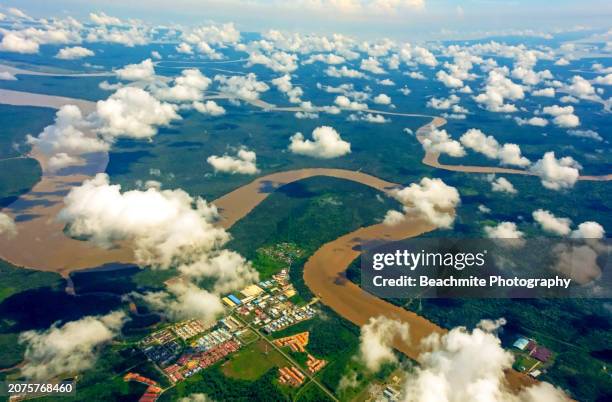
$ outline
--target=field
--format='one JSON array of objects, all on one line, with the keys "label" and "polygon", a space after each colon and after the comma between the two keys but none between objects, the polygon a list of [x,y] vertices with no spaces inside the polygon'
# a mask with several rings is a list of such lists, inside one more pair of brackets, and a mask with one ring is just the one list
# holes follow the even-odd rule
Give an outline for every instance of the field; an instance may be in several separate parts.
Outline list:
[{"label": "field", "polygon": [[259,378],[271,369],[288,365],[288,361],[278,352],[264,340],[260,340],[247,346],[231,357],[226,363],[222,365],[222,370],[225,375],[232,378],[254,381]]}]

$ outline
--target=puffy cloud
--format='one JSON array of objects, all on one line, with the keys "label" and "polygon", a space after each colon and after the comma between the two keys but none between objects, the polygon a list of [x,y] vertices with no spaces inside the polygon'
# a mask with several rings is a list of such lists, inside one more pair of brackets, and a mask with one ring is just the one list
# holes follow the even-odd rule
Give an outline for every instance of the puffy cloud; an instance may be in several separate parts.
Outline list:
[{"label": "puffy cloud", "polygon": [[152,60],[149,58],[144,60],[140,63],[127,65],[124,67],[115,71],[117,77],[122,80],[131,81],[152,81],[155,77],[155,73],[154,66]]},{"label": "puffy cloud", "polygon": [[373,98],[374,103],[383,105],[387,105],[391,104],[391,99],[388,95],[384,94],[380,94]]},{"label": "puffy cloud", "polygon": [[568,135],[583,138],[587,138],[592,139],[596,141],[603,141],[603,137],[597,132],[593,130],[568,130]]},{"label": "puffy cloud", "polygon": [[505,221],[507,222],[502,222],[495,226],[485,226],[484,230],[487,237],[495,239],[522,239],[525,234],[518,229],[516,223]]},{"label": "puffy cloud", "polygon": [[549,211],[541,209],[538,209],[532,213],[533,218],[542,228],[544,230],[548,232],[563,236],[565,236],[569,234],[571,230],[571,226],[572,222],[569,218],[561,218],[557,217]]},{"label": "puffy cloud", "polygon": [[383,220],[383,224],[390,226],[393,226],[398,224],[405,220],[405,216],[402,212],[394,210],[389,210],[385,215],[384,219]]},{"label": "puffy cloud", "polygon": [[538,89],[540,90],[534,90],[532,93],[533,96],[547,97],[554,98],[555,96],[555,89],[551,87],[547,87],[549,88]]},{"label": "puffy cloud", "polygon": [[370,123],[381,124],[390,122],[390,119],[386,119],[383,115],[379,114],[366,113],[358,112],[359,113],[349,115],[347,120],[352,121],[364,121]]},{"label": "puffy cloud", "polygon": [[203,114],[207,114],[213,116],[218,116],[226,114],[226,109],[219,105],[215,102],[211,100],[205,102],[201,102],[197,101],[192,104],[195,110]]},{"label": "puffy cloud", "polygon": [[3,236],[12,237],[17,234],[17,229],[14,220],[8,215],[4,213],[0,212],[0,235]]},{"label": "puffy cloud", "polygon": [[460,198],[459,193],[456,188],[447,185],[440,179],[423,178],[420,183],[413,183],[409,186],[402,189],[393,191],[393,196],[403,204],[403,209],[406,214],[416,214],[424,218],[431,223],[438,227],[447,228],[452,226],[455,217],[453,209],[460,203]]},{"label": "puffy cloud", "polygon": [[610,73],[604,76],[600,76],[596,77],[593,81],[594,82],[597,84],[604,85],[612,85],[612,73]]},{"label": "puffy cloud", "polygon": [[503,71],[499,69],[496,70],[490,71],[485,88],[485,92],[478,95],[474,98],[477,103],[484,104],[489,111],[496,112],[505,112],[509,113],[514,112],[518,109],[512,104],[506,104],[505,99],[514,100],[524,99],[524,92],[523,88],[506,77]]},{"label": "puffy cloud", "polygon": [[345,63],[346,59],[344,57],[331,53],[328,54],[319,54],[311,55],[308,59],[303,62],[303,64],[311,64],[315,62],[320,62],[332,65]]},{"label": "puffy cloud", "polygon": [[181,43],[175,47],[175,49],[178,53],[187,54],[193,54],[193,50],[192,46],[187,43],[183,42]]},{"label": "puffy cloud", "polygon": [[437,72],[436,77],[439,81],[443,83],[446,87],[451,88],[461,88],[463,85],[463,81],[449,74],[445,71],[441,70]]},{"label": "puffy cloud", "polygon": [[579,170],[582,166],[571,157],[564,157],[557,160],[553,151],[545,153],[543,157],[534,164],[530,169],[531,172],[539,176],[544,187],[553,190],[559,190],[573,187],[579,176]]},{"label": "puffy cloud", "polygon": [[139,25],[135,25],[120,28],[116,27],[109,28],[105,25],[101,25],[89,31],[85,39],[89,42],[104,42],[121,44],[128,47],[132,47],[136,45],[146,45],[149,41],[151,32],[144,27]]},{"label": "puffy cloud", "polygon": [[569,95],[580,99],[593,100],[597,100],[600,98],[596,93],[595,89],[589,81],[580,76],[576,75],[572,77],[570,84],[564,87],[565,91],[567,91]]},{"label": "puffy cloud", "polygon": [[200,278],[214,278],[215,282],[213,290],[214,294],[224,294],[237,289],[241,289],[251,283],[259,281],[259,273],[252,267],[251,263],[246,261],[242,256],[235,252],[226,250],[222,250],[214,256],[204,255],[197,260],[190,263],[179,266],[178,270],[188,277],[199,279]]},{"label": "puffy cloud", "polygon": [[39,43],[34,40],[26,38],[16,33],[10,31],[5,33],[0,44],[0,51],[15,52],[15,53],[30,54],[38,53],[39,49]]},{"label": "puffy cloud", "polygon": [[49,158],[47,167],[51,172],[69,166],[85,165],[85,161],[79,156],[84,154],[109,150],[109,144],[105,141],[93,135],[87,135],[82,131],[87,130],[91,130],[91,124],[84,120],[79,108],[74,105],[65,105],[60,108],[56,114],[54,125],[47,126],[36,138],[28,134],[26,141]]},{"label": "puffy cloud", "polygon": [[101,13],[90,13],[89,16],[90,20],[95,24],[100,25],[121,25],[122,23],[120,19],[116,17],[109,16],[103,12],[99,12]]},{"label": "puffy cloud", "polygon": [[334,103],[339,107],[344,109],[353,110],[363,110],[368,109],[367,104],[354,101],[351,101],[347,96],[341,95],[336,97]]},{"label": "puffy cloud", "polygon": [[182,281],[177,281],[168,285],[166,291],[151,292],[141,296],[152,308],[164,313],[174,320],[192,319],[194,318],[199,319],[207,323],[211,323],[217,319],[224,311],[223,305],[219,296],[198,287],[190,282]]},{"label": "puffy cloud", "polygon": [[290,138],[289,150],[294,153],[308,156],[316,158],[327,159],[333,158],[345,155],[351,152],[351,146],[349,142],[342,140],[338,132],[330,126],[321,126],[314,129],[312,133],[313,140],[305,140],[301,133],[297,133]]},{"label": "puffy cloud", "polygon": [[544,127],[548,125],[548,120],[545,119],[541,117],[534,117],[527,119],[516,117],[514,119],[518,125],[522,126],[523,125],[529,125],[539,127]]},{"label": "puffy cloud", "polygon": [[214,167],[215,172],[246,174],[250,175],[259,173],[259,170],[256,166],[256,153],[245,148],[241,148],[237,153],[235,157],[228,155],[219,156],[213,155],[207,158],[207,162]]},{"label": "puffy cloud", "polygon": [[90,368],[95,364],[96,356],[96,349],[112,340],[119,332],[125,320],[124,312],[117,311],[103,316],[88,316],[75,321],[68,322],[62,325],[55,324],[45,331],[27,331],[22,333],[19,338],[19,342],[25,345],[24,364],[21,368],[21,372],[26,378],[37,381],[48,380],[61,375],[80,373]]},{"label": "puffy cloud", "polygon": [[345,66],[343,66],[339,69],[334,66],[330,66],[325,70],[325,74],[331,77],[342,78],[340,77],[351,78],[365,78],[366,76],[365,74],[359,71],[352,69],[350,69]]},{"label": "puffy cloud", "polygon": [[288,73],[282,76],[271,80],[272,84],[276,86],[278,90],[284,93],[288,96],[291,103],[300,103],[303,101],[299,98],[303,95],[303,90],[299,87],[294,87],[291,81],[291,77]]},{"label": "puffy cloud", "polygon": [[70,155],[64,152],[60,152],[51,156],[48,160],[47,165],[47,169],[52,172],[71,166],[82,166],[86,165],[86,161],[82,157]]},{"label": "puffy cloud", "polygon": [[461,157],[465,155],[465,151],[460,142],[452,139],[449,135],[446,130],[431,129],[421,140],[424,149],[428,152],[434,152],[448,155],[454,157]]},{"label": "puffy cloud", "polygon": [[465,327],[457,327],[444,334],[432,334],[423,341],[423,347],[426,351],[419,356],[420,365],[415,372],[408,375],[402,394],[403,402],[470,402],[477,401],[500,402],[570,402],[566,395],[560,390],[547,383],[543,382],[524,388],[516,394],[508,388],[505,379],[505,372],[511,369],[514,359],[512,353],[503,349],[500,340],[496,335],[481,328],[477,328],[470,332]]},{"label": "puffy cloud", "polygon": [[248,65],[260,64],[276,72],[285,73],[294,71],[298,68],[297,61],[297,55],[280,51],[278,52],[274,52],[269,56],[255,52],[250,54],[248,61]]},{"label": "puffy cloud", "polygon": [[166,268],[175,263],[185,262],[194,256],[214,251],[228,240],[228,235],[223,229],[215,227],[213,223],[217,218],[217,209],[200,198],[194,199],[182,190],[163,190],[152,188],[121,192],[121,185],[111,185],[107,174],[98,174],[94,178],[87,180],[80,186],[72,188],[64,200],[65,207],[58,215],[59,220],[68,224],[68,233],[73,236],[86,237],[97,245],[109,247],[118,241],[126,241],[134,250],[136,261],[140,264]]},{"label": "puffy cloud", "polygon": [[55,57],[59,59],[68,60],[73,60],[91,56],[95,53],[89,49],[78,46],[74,47],[69,47],[63,48],[59,50]]},{"label": "puffy cloud", "polygon": [[149,138],[157,134],[157,126],[166,126],[173,120],[180,119],[175,106],[167,103],[160,102],[145,90],[134,87],[125,87],[118,90],[106,100],[97,102],[96,116],[99,124],[99,132],[105,136],[116,137],[122,136],[136,138]]},{"label": "puffy cloud", "polygon": [[555,116],[553,120],[554,124],[560,127],[567,128],[571,128],[576,127],[580,125],[580,121],[578,117],[574,113],[574,107],[572,106],[561,107],[557,105],[549,106],[543,108],[543,113],[548,115]]},{"label": "puffy cloud", "polygon": [[516,194],[518,192],[510,181],[503,177],[499,177],[495,179],[494,177],[490,177],[489,181],[491,182],[492,191],[497,192],[502,192],[512,194]]},{"label": "puffy cloud", "polygon": [[183,39],[187,42],[193,44],[204,43],[222,46],[226,44],[232,44],[237,43],[240,39],[240,32],[235,27],[233,23],[225,23],[227,24],[216,25],[212,25],[197,27],[189,31],[183,33]]},{"label": "puffy cloud", "polygon": [[380,62],[375,58],[371,57],[366,58],[368,59],[364,59],[361,61],[360,68],[361,70],[368,71],[374,74],[386,74],[386,71],[380,66]]},{"label": "puffy cloud", "polygon": [[428,50],[422,47],[417,46],[415,47],[408,43],[405,43],[400,49],[399,55],[402,60],[407,63],[416,62],[431,67],[435,67],[438,63],[434,55]]},{"label": "puffy cloud", "polygon": [[571,232],[571,238],[586,239],[600,239],[604,238],[605,232],[603,226],[596,222],[592,221],[587,221],[578,225],[578,228]]},{"label": "puffy cloud", "polygon": [[502,165],[513,165],[523,167],[529,165],[530,161],[528,159],[521,155],[520,147],[516,144],[507,143],[502,145],[500,145],[494,137],[485,135],[481,130],[475,129],[469,129],[460,139],[461,144],[464,146],[482,154],[491,159],[498,159]]},{"label": "puffy cloud", "polygon": [[158,99],[173,102],[189,102],[198,101],[203,98],[203,92],[208,88],[212,81],[211,79],[203,75],[200,70],[192,68],[190,69],[183,70],[180,76],[174,78],[172,86],[166,86],[155,90],[155,95]]},{"label": "puffy cloud", "polygon": [[359,355],[359,360],[364,363],[367,369],[373,372],[378,372],[384,364],[398,362],[392,347],[394,340],[400,340],[406,342],[410,341],[409,333],[410,331],[408,324],[400,321],[391,319],[384,316],[371,317],[368,322],[361,327]]},{"label": "puffy cloud", "polygon": [[214,77],[214,80],[220,83],[219,91],[239,98],[250,100],[255,100],[259,98],[260,93],[269,90],[269,86],[263,82],[257,81],[257,77],[254,73],[250,73],[244,76],[233,76],[229,77],[222,75],[218,75]]}]

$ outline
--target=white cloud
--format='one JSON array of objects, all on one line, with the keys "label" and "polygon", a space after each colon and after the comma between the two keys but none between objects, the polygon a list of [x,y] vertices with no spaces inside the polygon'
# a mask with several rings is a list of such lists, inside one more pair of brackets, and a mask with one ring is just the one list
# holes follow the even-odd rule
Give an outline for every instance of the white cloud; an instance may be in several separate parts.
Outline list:
[{"label": "white cloud", "polygon": [[274,52],[269,56],[255,52],[250,54],[248,62],[248,65],[260,64],[276,72],[285,73],[294,71],[298,68],[297,61],[297,55],[280,51],[278,52]]},{"label": "white cloud", "polygon": [[484,104],[489,111],[496,112],[504,112],[509,113],[514,112],[518,109],[512,104],[506,104],[505,99],[514,100],[519,100],[524,98],[524,92],[523,88],[506,77],[505,72],[500,69],[495,69],[497,70],[490,71],[485,88],[485,92],[478,95],[474,98],[477,103]]},{"label": "white cloud", "polygon": [[117,311],[103,316],[88,316],[75,321],[68,322],[62,325],[55,324],[45,331],[38,331],[32,330],[24,332],[19,336],[19,342],[25,345],[24,364],[21,368],[21,372],[26,378],[38,381],[51,379],[61,375],[73,375],[84,371],[90,368],[95,364],[96,356],[96,351],[100,346],[108,343],[117,335],[125,320],[125,313]]},{"label": "white cloud", "polygon": [[499,177],[495,180],[492,176],[490,179],[492,191],[497,192],[502,192],[512,194],[517,194],[518,192],[510,181],[503,177]]},{"label": "white cloud", "polygon": [[475,129],[469,129],[466,133],[461,136],[460,140],[463,145],[492,159],[498,159],[502,165],[513,165],[521,167],[527,166],[531,163],[528,159],[521,155],[520,147],[516,144],[507,143],[502,145],[500,145],[494,137],[485,135],[481,130]]},{"label": "white cloud", "polygon": [[331,127],[327,126],[321,126],[314,129],[312,133],[313,140],[304,140],[304,136],[300,133],[297,133],[290,138],[289,150],[294,153],[324,159],[329,159],[345,155],[351,152],[351,146],[349,142],[343,141],[338,132]]},{"label": "white cloud", "polygon": [[53,154],[48,160],[47,165],[47,169],[52,172],[55,172],[61,169],[71,166],[82,166],[86,165],[86,161],[82,157],[70,155],[66,153],[60,152],[61,153]]},{"label": "white cloud", "polygon": [[359,354],[359,360],[372,372],[378,372],[385,363],[396,363],[397,359],[393,350],[393,344],[394,340],[400,340],[406,342],[410,341],[409,333],[410,331],[408,324],[400,321],[391,319],[384,316],[371,317],[368,322],[361,327]]},{"label": "white cloud", "polygon": [[418,359],[420,363],[415,372],[408,375],[402,394],[403,402],[472,402],[476,401],[503,402],[570,402],[562,391],[545,382],[541,382],[527,387],[516,393],[508,388],[504,374],[511,369],[514,358],[512,353],[502,348],[500,339],[493,333],[477,328],[470,332],[464,327],[457,327],[444,334],[433,334],[423,340],[422,345],[427,352],[422,352]]},{"label": "white cloud", "polygon": [[545,153],[543,157],[534,164],[529,170],[539,176],[544,187],[553,190],[559,190],[573,187],[579,176],[580,164],[570,157],[564,157],[557,160],[553,151]]},{"label": "white cloud", "polygon": [[73,60],[91,56],[95,53],[89,49],[78,46],[74,47],[69,47],[63,48],[59,50],[55,57],[59,59],[68,60]]},{"label": "white cloud", "polygon": [[172,120],[180,119],[175,106],[170,104],[161,102],[156,99],[148,92],[136,87],[124,87],[117,91],[106,100],[97,102],[96,116],[99,122],[99,132],[105,136],[116,137],[122,136],[136,138],[149,138],[157,134],[157,126],[167,126]]},{"label": "white cloud", "polygon": [[560,127],[567,128],[571,128],[576,127],[580,125],[580,121],[578,117],[574,113],[574,106],[569,106],[561,107],[557,105],[549,106],[543,108],[542,112],[549,115],[554,116],[553,123]]},{"label": "white cloud", "polygon": [[336,97],[334,103],[339,107],[344,109],[353,110],[364,110],[368,108],[367,104],[354,101],[352,101],[347,97],[343,95],[341,95]]},{"label": "white cloud", "polygon": [[570,84],[566,85],[564,88],[568,93],[570,95],[580,99],[591,100],[597,100],[600,98],[596,93],[594,88],[589,81],[580,76],[576,75],[572,77]]},{"label": "white cloud", "polygon": [[547,97],[554,98],[555,96],[555,89],[551,87],[547,87],[549,88],[538,89],[540,90],[534,90],[532,93],[533,96]]},{"label": "white cloud", "polygon": [[122,23],[120,19],[116,17],[109,16],[103,12],[98,12],[100,13],[90,13],[89,16],[90,20],[95,24],[100,25],[122,25]]},{"label": "white cloud", "polygon": [[403,209],[406,214],[416,214],[424,218],[430,223],[438,227],[447,228],[451,227],[454,221],[455,217],[453,209],[460,203],[460,198],[459,193],[456,188],[447,185],[440,179],[423,178],[420,183],[413,183],[409,186],[402,189],[393,191],[393,196],[403,204]]},{"label": "white cloud", "polygon": [[84,130],[91,130],[91,124],[84,119],[79,108],[74,105],[64,105],[57,111],[54,124],[48,126],[36,137],[29,135],[26,138],[27,142],[36,148],[36,150],[49,157],[47,169],[54,171],[69,166],[85,165],[85,161],[79,156],[84,154],[109,150],[109,144],[105,141],[95,136],[85,134]]},{"label": "white cloud", "polygon": [[374,103],[384,105],[388,105],[392,103],[391,99],[388,95],[384,94],[380,94],[373,98]]},{"label": "white cloud", "polygon": [[178,53],[187,54],[193,54],[193,50],[192,46],[187,43],[183,42],[181,43],[175,47],[175,49]]},{"label": "white cloud", "polygon": [[571,232],[571,238],[588,239],[602,239],[605,235],[605,231],[602,225],[597,222],[591,221],[587,221],[578,225],[578,228]]},{"label": "white cloud", "polygon": [[195,110],[203,114],[207,114],[213,116],[218,116],[226,114],[226,109],[219,105],[215,102],[211,100],[205,102],[201,102],[197,101],[192,104]]},{"label": "white cloud", "polygon": [[383,115],[379,114],[365,113],[360,112],[354,113],[349,115],[347,119],[349,121],[364,121],[370,123],[378,124],[382,124],[387,123],[391,121],[390,119],[386,119]]},{"label": "white cloud", "polygon": [[441,70],[437,72],[436,76],[437,80],[443,83],[446,87],[451,88],[461,88],[463,85],[463,81],[449,74],[445,71]]},{"label": "white cloud", "polygon": [[568,130],[568,135],[583,138],[587,138],[592,139],[596,141],[603,141],[603,137],[597,132],[593,130]]},{"label": "white cloud", "polygon": [[345,63],[346,59],[344,57],[331,53],[327,54],[321,54],[311,55],[308,59],[303,62],[303,64],[311,64],[315,62],[321,62],[327,64],[333,65]]},{"label": "white cloud", "polygon": [[529,125],[539,127],[544,127],[548,125],[548,120],[545,119],[541,117],[532,117],[528,119],[527,118],[523,118],[515,117],[514,119],[518,125]]},{"label": "white cloud", "polygon": [[96,244],[108,248],[118,241],[126,241],[134,250],[136,261],[143,266],[151,265],[163,268],[182,262],[189,262],[192,257],[212,252],[228,241],[228,233],[212,224],[217,218],[217,209],[200,198],[194,199],[182,190],[162,190],[154,188],[121,192],[121,185],[110,185],[107,174],[98,174],[94,178],[84,181],[82,185],[72,188],[64,200],[65,207],[59,214],[58,219],[68,224],[68,233],[73,236],[86,237]]},{"label": "white cloud", "polygon": [[177,267],[180,273],[188,277],[197,279],[202,278],[214,278],[215,282],[212,291],[216,294],[225,294],[237,289],[241,289],[250,284],[259,281],[259,274],[246,259],[236,252],[226,250],[222,250],[213,256],[208,255],[204,255],[197,260]]},{"label": "white cloud", "polygon": [[398,224],[405,220],[405,216],[402,212],[394,210],[389,210],[385,215],[384,219],[383,220],[383,224],[390,226],[393,226]]},{"label": "white cloud", "polygon": [[154,66],[152,60],[149,58],[144,60],[140,63],[127,65],[122,68],[115,71],[116,76],[121,80],[132,81],[152,81],[155,77],[155,73]]},{"label": "white cloud", "polygon": [[532,213],[533,218],[542,228],[544,230],[551,233],[563,236],[565,236],[569,234],[571,230],[571,226],[572,222],[569,218],[561,218],[557,217],[549,211],[541,209],[538,209]]},{"label": "white cloud", "polygon": [[208,88],[212,81],[211,79],[203,75],[200,70],[194,68],[183,70],[180,76],[174,78],[172,86],[165,86],[155,90],[154,94],[158,99],[173,102],[192,102],[202,100],[204,91]]},{"label": "white cloud", "polygon": [[26,54],[33,54],[38,53],[39,49],[39,43],[34,40],[26,38],[13,32],[9,32],[5,33],[0,44],[0,51],[12,52]]},{"label": "white cloud", "polygon": [[612,86],[612,73],[610,73],[604,76],[600,76],[596,77],[593,81],[594,82],[597,84],[610,86],[611,84]]},{"label": "white cloud", "polygon": [[303,90],[299,87],[294,87],[291,81],[291,77],[288,73],[282,76],[271,80],[272,84],[276,86],[278,90],[286,94],[289,99],[290,103],[300,103],[303,101],[299,98],[303,95]]},{"label": "white cloud", "polygon": [[222,75],[218,75],[214,77],[214,80],[220,83],[219,88],[220,92],[244,99],[251,100],[255,100],[259,98],[260,93],[269,90],[269,86],[263,82],[257,81],[257,77],[254,73],[250,73],[244,76],[233,76],[229,77]]},{"label": "white cloud", "polygon": [[495,239],[522,239],[525,234],[518,229],[516,223],[505,221],[507,222],[502,222],[495,226],[485,226],[484,230],[487,237]]},{"label": "white cloud", "polygon": [[368,71],[374,74],[386,74],[386,71],[380,66],[380,62],[375,58],[371,57],[366,58],[368,59],[364,59],[361,61],[360,68],[361,70]]},{"label": "white cloud", "polygon": [[8,215],[4,213],[0,212],[0,235],[9,237],[13,237],[17,233],[17,229],[14,220]]},{"label": "white cloud", "polygon": [[428,131],[421,141],[424,149],[428,152],[432,152],[444,154],[454,157],[461,157],[465,155],[465,151],[460,142],[455,140],[450,137],[446,130],[439,130],[434,128]]},{"label": "white cloud", "polygon": [[219,296],[215,294],[202,289],[191,283],[183,281],[177,281],[167,286],[167,291],[152,292],[141,296],[152,308],[161,312],[167,315],[173,320],[193,319],[194,318],[201,320],[206,323],[212,323],[223,313],[224,309],[223,305]]},{"label": "white cloud", "polygon": [[348,78],[365,78],[366,76],[365,74],[359,71],[352,69],[350,69],[345,66],[343,66],[339,69],[334,66],[329,66],[325,71],[326,75],[333,77],[339,78],[343,77]]},{"label": "white cloud", "polygon": [[256,167],[256,153],[245,148],[241,148],[237,153],[235,157],[228,155],[219,156],[213,155],[207,158],[207,162],[214,167],[215,172],[220,172],[234,174],[246,174],[250,175],[259,173],[260,170]]}]

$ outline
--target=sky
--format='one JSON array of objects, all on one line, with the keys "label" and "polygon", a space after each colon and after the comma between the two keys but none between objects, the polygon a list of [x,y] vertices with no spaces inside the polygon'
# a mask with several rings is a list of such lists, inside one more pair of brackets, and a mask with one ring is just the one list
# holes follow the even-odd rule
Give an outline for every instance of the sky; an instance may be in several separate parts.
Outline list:
[{"label": "sky", "polygon": [[597,0],[572,1],[568,0],[468,0],[464,1],[442,0],[296,0],[292,1],[272,0],[132,0],[128,2],[119,0],[53,0],[8,0],[0,3],[5,6],[17,6],[37,18],[62,14],[84,17],[91,11],[103,11],[124,18],[138,18],[158,24],[200,24],[204,22],[235,22],[241,31],[260,31],[273,28],[288,31],[323,33],[341,32],[359,37],[383,36],[392,38],[418,40],[455,38],[459,39],[480,36],[484,33],[520,33],[529,30],[537,32],[574,29],[576,27],[607,28],[606,23],[612,20],[612,2]]}]

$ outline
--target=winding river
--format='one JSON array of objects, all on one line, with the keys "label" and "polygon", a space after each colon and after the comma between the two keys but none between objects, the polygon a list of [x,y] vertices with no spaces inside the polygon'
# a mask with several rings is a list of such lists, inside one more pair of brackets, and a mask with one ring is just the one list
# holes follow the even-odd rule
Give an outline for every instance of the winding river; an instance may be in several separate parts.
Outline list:
[{"label": "winding river", "polygon": [[[54,219],[63,206],[63,198],[72,186],[80,185],[83,180],[105,170],[108,162],[108,154],[97,154],[87,159],[87,165],[59,174],[48,172],[46,157],[34,148],[30,156],[38,160],[43,169],[42,180],[30,191],[2,211],[17,218],[18,235],[11,239],[0,237],[0,257],[15,265],[56,272],[66,276],[73,271],[114,262],[133,262],[133,252],[126,247],[104,250],[66,236],[63,231],[63,225]],[[313,254],[304,266],[304,278],[307,285],[321,301],[346,319],[360,326],[366,323],[370,318],[382,315],[407,322],[411,330],[411,343],[396,342],[394,347],[416,360],[421,352],[419,342],[430,333],[445,333],[445,329],[412,312],[391,304],[364,291],[344,277],[344,272],[352,261],[360,255],[360,243],[374,239],[397,240],[417,236],[435,229],[433,225],[416,216],[410,216],[401,223],[393,226],[378,224],[360,228],[324,245]],[[314,176],[328,176],[357,182],[386,193],[400,186],[364,173],[339,169],[311,168],[274,173],[261,177],[213,201],[220,211],[220,226],[230,228],[264,200],[274,190],[286,184]],[[86,114],[95,108],[95,103],[74,99],[4,90],[0,90],[0,103],[58,108],[66,104],[78,104]],[[436,168],[469,173],[498,173],[528,175],[532,173],[523,170],[492,167],[439,164],[437,153],[426,152],[422,163]],[[432,117],[432,121],[417,130],[417,139],[422,140],[430,130],[444,125],[447,121],[439,117],[368,110],[368,112],[404,116]],[[511,370],[507,374],[507,380],[514,388],[535,382],[529,377]],[[292,112],[299,111],[300,107],[278,107],[261,100],[250,101],[242,99],[254,106],[268,110]],[[581,176],[579,180],[612,180],[612,175],[600,176]],[[213,94],[206,99],[227,99],[229,95]]]}]

